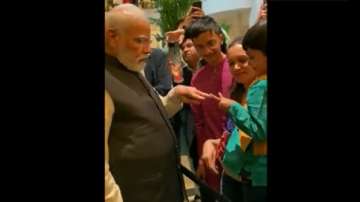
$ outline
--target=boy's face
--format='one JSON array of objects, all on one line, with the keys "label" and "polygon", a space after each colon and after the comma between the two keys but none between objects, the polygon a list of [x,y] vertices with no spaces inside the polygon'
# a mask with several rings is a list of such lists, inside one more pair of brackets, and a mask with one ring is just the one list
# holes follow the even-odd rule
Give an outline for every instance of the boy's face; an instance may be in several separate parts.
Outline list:
[{"label": "boy's face", "polygon": [[256,72],[257,76],[266,75],[267,73],[267,56],[263,54],[263,52],[259,50],[249,48],[246,52],[249,57],[249,64]]},{"label": "boy's face", "polygon": [[197,52],[199,55],[201,57],[209,63],[212,64],[216,63],[218,58],[221,57],[221,48],[222,36],[217,34],[213,32],[208,31],[202,33],[197,37],[192,39]]}]

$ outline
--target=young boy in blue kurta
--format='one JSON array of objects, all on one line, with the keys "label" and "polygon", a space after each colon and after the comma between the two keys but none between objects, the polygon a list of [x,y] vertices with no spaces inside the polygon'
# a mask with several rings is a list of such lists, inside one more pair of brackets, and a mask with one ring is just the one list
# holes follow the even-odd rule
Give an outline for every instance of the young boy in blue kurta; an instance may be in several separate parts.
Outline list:
[{"label": "young boy in blue kurta", "polygon": [[[238,103],[233,100],[225,98],[219,93],[219,107],[228,112],[229,116],[238,128],[247,134],[238,134],[237,129],[231,137],[238,137],[239,139],[238,143],[234,144],[234,147],[240,147],[237,153],[238,155],[238,162],[231,162],[233,170],[233,172],[239,173],[243,169],[249,170],[251,175],[252,187],[249,194],[250,201],[266,201],[267,173],[267,75],[267,55],[266,46],[267,34],[266,21],[262,21],[250,28],[245,35],[243,41],[243,46],[249,57],[249,66],[253,67],[257,74],[257,78],[250,86],[247,95],[247,110]],[[226,151],[223,158],[226,158]],[[230,158],[234,161],[235,158]],[[228,155],[234,155],[232,153]],[[246,159],[246,165],[244,162]]]}]

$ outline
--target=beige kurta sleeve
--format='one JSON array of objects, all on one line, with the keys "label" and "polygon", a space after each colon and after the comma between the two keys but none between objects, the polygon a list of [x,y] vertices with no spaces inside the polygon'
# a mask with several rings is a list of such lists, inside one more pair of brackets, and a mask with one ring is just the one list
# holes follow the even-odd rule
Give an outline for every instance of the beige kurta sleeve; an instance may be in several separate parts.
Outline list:
[{"label": "beige kurta sleeve", "polygon": [[108,148],[108,138],[113,115],[114,111],[114,105],[111,98],[109,94],[105,91],[105,111],[104,109],[105,115],[105,166],[105,202],[123,202],[123,201],[119,187],[116,183],[109,169],[109,165],[108,161],[109,157]]},{"label": "beige kurta sleeve", "polygon": [[164,106],[164,107],[168,114],[169,119],[170,118],[176,114],[183,106],[183,104],[180,98],[177,96],[174,88],[172,88],[168,93],[166,96],[161,96],[159,95],[161,101]]}]

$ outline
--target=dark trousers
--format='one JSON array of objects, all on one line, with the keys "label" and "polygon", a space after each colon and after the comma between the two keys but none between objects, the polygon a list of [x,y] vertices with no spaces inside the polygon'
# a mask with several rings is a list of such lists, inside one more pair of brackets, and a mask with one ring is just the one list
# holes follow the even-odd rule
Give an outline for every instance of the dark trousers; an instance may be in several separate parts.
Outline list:
[{"label": "dark trousers", "polygon": [[267,187],[265,186],[252,186],[249,193],[249,202],[266,202],[267,194]]},{"label": "dark trousers", "polygon": [[221,190],[223,195],[224,195],[233,202],[249,202],[248,198],[251,187],[251,186],[250,182],[240,182],[225,174],[223,174],[221,181]]},{"label": "dark trousers", "polygon": [[200,187],[199,191],[200,189],[201,198],[201,202],[216,202],[214,198],[205,191],[207,190],[205,190]]}]

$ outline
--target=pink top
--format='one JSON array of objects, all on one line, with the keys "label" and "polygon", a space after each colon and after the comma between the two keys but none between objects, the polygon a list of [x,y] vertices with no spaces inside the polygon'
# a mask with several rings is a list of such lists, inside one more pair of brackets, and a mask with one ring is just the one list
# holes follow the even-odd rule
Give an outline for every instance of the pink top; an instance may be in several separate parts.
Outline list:
[{"label": "pink top", "polygon": [[[226,120],[226,113],[218,108],[218,102],[213,99],[207,99],[202,101],[200,105],[191,105],[195,123],[197,146],[197,151],[200,158],[202,151],[202,147],[205,141],[208,139],[220,138],[225,128]],[[232,82],[232,77],[226,57],[220,64],[219,71],[214,72],[213,67],[209,67],[208,64],[198,70],[194,75],[191,82],[191,86],[193,86],[202,91],[206,93],[211,93],[218,96],[218,91],[222,93],[224,97],[230,97],[230,90]],[[217,188],[217,186],[213,184],[212,188]],[[213,183],[207,182],[211,185]]]}]

